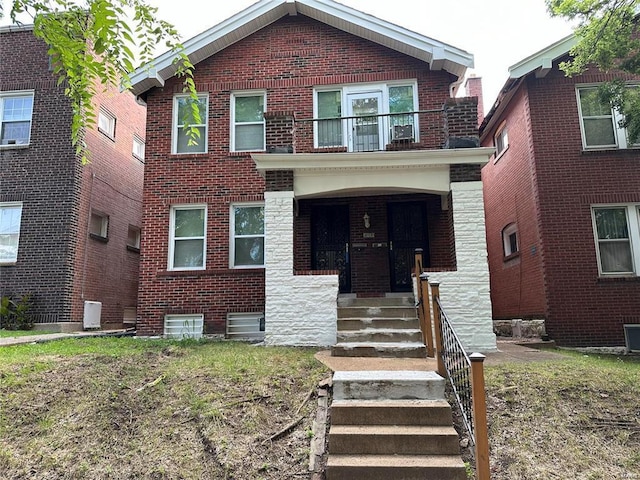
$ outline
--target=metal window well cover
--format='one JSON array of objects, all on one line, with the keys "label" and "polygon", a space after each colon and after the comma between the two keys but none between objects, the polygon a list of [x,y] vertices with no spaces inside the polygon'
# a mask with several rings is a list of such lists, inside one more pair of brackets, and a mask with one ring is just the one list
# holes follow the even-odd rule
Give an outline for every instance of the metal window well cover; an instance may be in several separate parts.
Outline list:
[{"label": "metal window well cover", "polygon": [[203,326],[204,320],[202,316],[170,315],[165,318],[164,331],[164,336],[167,338],[201,338],[203,334]]},{"label": "metal window well cover", "polygon": [[240,312],[236,313],[229,313],[227,316],[226,333],[228,338],[239,340],[262,341],[264,338],[264,313],[260,312]]},{"label": "metal window well cover", "polygon": [[640,352],[640,324],[634,324],[628,325],[624,325],[625,340],[627,351],[632,352]]}]

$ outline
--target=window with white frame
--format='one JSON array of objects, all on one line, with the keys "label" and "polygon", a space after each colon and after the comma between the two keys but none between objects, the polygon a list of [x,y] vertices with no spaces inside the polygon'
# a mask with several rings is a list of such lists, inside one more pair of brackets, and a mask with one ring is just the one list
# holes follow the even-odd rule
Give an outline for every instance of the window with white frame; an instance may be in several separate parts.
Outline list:
[{"label": "window with white frame", "polygon": [[30,136],[32,120],[34,96],[34,92],[12,92],[8,93],[0,93],[0,146],[23,145],[28,145],[30,142]]},{"label": "window with white frame", "polygon": [[109,216],[101,212],[96,211],[92,211],[90,219],[89,230],[90,235],[95,238],[102,239],[108,239],[108,230]]},{"label": "window with white frame", "polygon": [[101,108],[98,115],[98,130],[112,139],[115,139],[116,118],[114,115]]},{"label": "window with white frame", "polygon": [[640,221],[640,205],[616,205],[596,206],[592,207],[592,214],[598,264],[599,270],[602,275],[637,275],[640,270]]},{"label": "window with white frame", "polygon": [[134,135],[132,145],[132,154],[138,159],[144,162],[145,154],[145,141],[140,138]]},{"label": "window with white frame", "polygon": [[135,251],[139,251],[140,247],[141,232],[140,228],[132,225],[128,225],[127,243],[127,247]]},{"label": "window with white frame", "polygon": [[[173,114],[173,132],[172,153],[206,153],[208,148],[208,95],[204,94],[198,94],[198,99],[194,100],[188,95],[178,95],[174,97]],[[193,139],[189,132],[194,128],[197,133],[197,138]]]},{"label": "window with white frame", "polygon": [[230,264],[232,268],[239,268],[260,267],[264,266],[264,204],[236,204],[231,206],[230,235],[231,233]]},{"label": "window with white frame", "polygon": [[236,152],[247,151],[262,151],[266,149],[265,142],[265,123],[264,116],[266,101],[266,92],[237,92],[232,94],[231,101],[231,150]]},{"label": "window with white frame", "polygon": [[495,156],[496,159],[501,156],[503,152],[507,149],[508,145],[508,136],[507,131],[506,124],[503,123],[496,133],[494,137],[494,145],[496,149]]},{"label": "window with white frame", "polygon": [[630,142],[627,135],[626,129],[619,124],[623,118],[618,112],[609,105],[601,101],[598,94],[598,86],[590,86],[581,86],[577,87],[577,94],[583,145],[584,149],[606,149],[617,148],[624,149],[640,146]]},{"label": "window with white frame", "polygon": [[17,257],[19,242],[22,208],[22,203],[16,202],[14,203],[0,203],[0,264],[12,264],[17,261]]},{"label": "window with white frame", "polygon": [[506,258],[519,252],[518,233],[517,227],[516,223],[511,223],[504,228],[502,232],[504,255]]},{"label": "window with white frame", "polygon": [[168,270],[204,270],[206,263],[206,226],[207,210],[205,205],[188,205],[184,206],[171,206],[170,219],[169,257]]}]

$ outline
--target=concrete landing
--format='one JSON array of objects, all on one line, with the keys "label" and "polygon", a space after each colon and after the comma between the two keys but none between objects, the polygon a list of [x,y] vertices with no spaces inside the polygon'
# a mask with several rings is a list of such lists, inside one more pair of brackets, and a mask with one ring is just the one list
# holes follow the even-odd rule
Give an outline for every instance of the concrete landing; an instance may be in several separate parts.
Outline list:
[{"label": "concrete landing", "polygon": [[380,371],[384,370],[389,371],[405,370],[422,371],[437,371],[437,366],[435,358],[391,358],[369,357],[333,357],[328,349],[315,354],[315,358],[333,371],[353,371],[376,370]]}]

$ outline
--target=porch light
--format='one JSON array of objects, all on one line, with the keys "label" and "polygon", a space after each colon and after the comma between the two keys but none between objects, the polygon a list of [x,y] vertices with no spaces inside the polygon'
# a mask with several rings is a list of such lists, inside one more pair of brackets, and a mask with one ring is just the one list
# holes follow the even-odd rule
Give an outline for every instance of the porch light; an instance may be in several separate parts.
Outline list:
[{"label": "porch light", "polygon": [[366,229],[370,228],[370,219],[369,215],[365,212],[364,217],[363,215],[364,226]]}]

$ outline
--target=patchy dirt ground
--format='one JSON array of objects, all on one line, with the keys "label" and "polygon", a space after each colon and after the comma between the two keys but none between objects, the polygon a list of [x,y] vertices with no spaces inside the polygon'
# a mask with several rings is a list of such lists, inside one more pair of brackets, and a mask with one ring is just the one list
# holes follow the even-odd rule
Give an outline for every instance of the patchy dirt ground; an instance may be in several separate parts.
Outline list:
[{"label": "patchy dirt ground", "polygon": [[233,343],[196,343],[176,344],[125,339],[75,341],[69,348],[73,352],[61,351],[60,342],[39,346],[25,346],[21,355],[12,346],[0,350],[0,479],[284,479],[311,478],[308,468],[311,428],[317,405],[315,398],[317,383],[329,373],[314,359],[312,350],[263,348]]}]

